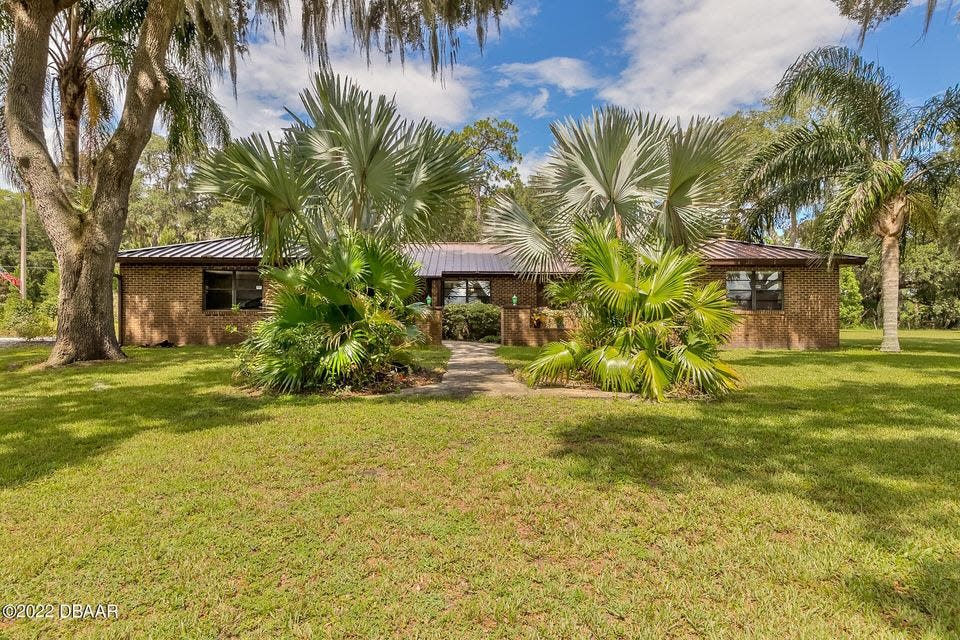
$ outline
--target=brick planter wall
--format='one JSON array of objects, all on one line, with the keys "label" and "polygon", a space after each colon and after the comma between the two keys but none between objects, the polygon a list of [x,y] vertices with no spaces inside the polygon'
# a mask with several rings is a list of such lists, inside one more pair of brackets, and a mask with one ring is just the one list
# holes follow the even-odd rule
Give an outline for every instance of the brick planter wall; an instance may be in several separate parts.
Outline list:
[{"label": "brick planter wall", "polygon": [[501,320],[501,332],[502,344],[506,346],[541,346],[553,342],[566,340],[570,334],[569,323],[562,329],[554,326],[537,328],[532,325],[531,319],[533,307],[511,305],[502,307]]},{"label": "brick planter wall", "polygon": [[434,307],[429,310],[427,317],[417,321],[417,325],[425,337],[424,345],[438,346],[442,344],[442,309]]}]

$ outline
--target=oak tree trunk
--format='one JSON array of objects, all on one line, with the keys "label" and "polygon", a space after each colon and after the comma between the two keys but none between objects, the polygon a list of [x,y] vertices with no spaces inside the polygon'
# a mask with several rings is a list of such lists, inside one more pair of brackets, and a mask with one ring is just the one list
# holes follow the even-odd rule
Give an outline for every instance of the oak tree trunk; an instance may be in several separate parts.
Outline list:
[{"label": "oak tree trunk", "polygon": [[113,274],[116,250],[111,241],[94,229],[89,229],[86,235],[78,240],[68,239],[60,243],[62,248],[58,253],[60,280],[57,331],[57,341],[47,363],[57,365],[78,361],[110,359],[120,359],[124,357],[115,335],[113,307]]},{"label": "oak tree trunk", "polygon": [[[139,158],[149,138],[158,107],[166,95],[165,60],[175,22],[182,9],[183,0],[159,0],[148,3],[126,85],[123,110],[113,134],[98,157],[92,177],[92,199],[89,207],[79,205],[76,181],[80,111],[65,113],[64,129],[66,146],[63,167],[57,167],[46,143],[43,125],[43,106],[46,82],[48,48],[53,21],[59,13],[70,8],[77,0],[39,0],[31,3],[15,2],[4,5],[13,19],[14,36],[5,109],[8,138],[17,171],[32,195],[44,227],[54,247],[60,271],[57,341],[47,363],[60,366],[74,361],[123,358],[114,330],[112,282],[113,268],[127,214],[130,187]],[[69,84],[68,89],[82,87],[82,82]]]},{"label": "oak tree trunk", "polygon": [[881,269],[882,291],[882,316],[883,336],[880,349],[886,352],[900,352],[898,330],[900,267],[900,254],[899,237],[892,235],[884,235],[881,240]]}]

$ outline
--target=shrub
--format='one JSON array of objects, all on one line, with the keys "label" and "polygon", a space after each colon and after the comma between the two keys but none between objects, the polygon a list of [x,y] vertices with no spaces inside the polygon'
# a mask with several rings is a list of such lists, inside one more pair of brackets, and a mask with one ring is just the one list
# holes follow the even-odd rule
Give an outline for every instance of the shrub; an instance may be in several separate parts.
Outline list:
[{"label": "shrub", "polygon": [[59,271],[55,264],[55,269],[46,273],[41,287],[40,296],[40,300],[37,304],[37,308],[38,312],[52,321],[55,321],[58,308],[59,282]]},{"label": "shrub", "polygon": [[6,296],[0,316],[0,326],[4,331],[25,339],[31,339],[53,333],[54,329],[52,320],[47,317],[30,301],[24,301],[16,292]]},{"label": "shrub", "polygon": [[502,337],[499,335],[489,335],[485,336],[479,340],[480,343],[491,344],[498,344],[502,341]]},{"label": "shrub", "polygon": [[859,283],[854,272],[851,267],[841,267],[840,272],[840,322],[842,327],[854,327],[861,325],[864,314],[863,300]]},{"label": "shrub", "polygon": [[499,306],[475,302],[470,303],[446,305],[443,310],[443,337],[447,339],[460,340],[480,340],[486,337],[499,335],[500,331],[501,310]]},{"label": "shrub", "polygon": [[251,384],[271,391],[288,392],[365,388],[406,366],[409,359],[404,352],[421,338],[413,322],[424,311],[422,303],[410,303],[417,291],[416,271],[411,262],[384,241],[348,232],[336,240],[311,262],[282,269],[267,269],[264,273],[271,283],[270,318],[255,325],[251,337],[241,345],[239,376]]},{"label": "shrub", "polygon": [[542,349],[537,359],[527,367],[533,382],[555,381],[573,374],[581,374],[605,390],[636,393],[658,400],[671,390],[719,395],[738,385],[740,376],[720,358],[720,348],[737,322],[723,286],[716,282],[697,286],[705,271],[698,256],[678,249],[661,251],[639,250],[630,244],[613,237],[609,226],[596,223],[577,223],[572,257],[583,276],[575,286],[579,287],[580,324],[571,341],[552,343]]}]

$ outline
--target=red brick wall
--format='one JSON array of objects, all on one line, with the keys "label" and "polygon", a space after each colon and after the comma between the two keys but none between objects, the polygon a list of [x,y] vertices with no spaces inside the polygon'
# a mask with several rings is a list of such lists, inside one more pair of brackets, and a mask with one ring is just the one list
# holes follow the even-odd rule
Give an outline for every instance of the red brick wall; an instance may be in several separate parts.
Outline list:
[{"label": "red brick wall", "polygon": [[[247,336],[253,323],[265,317],[265,312],[256,310],[232,311],[203,311],[202,271],[206,268],[230,269],[235,267],[209,266],[121,265],[124,344],[156,344],[166,340],[174,344],[219,344],[239,342]],[[839,347],[839,271],[815,268],[784,268],[784,311],[737,311],[742,321],[735,330],[729,347],[801,349],[825,349]],[[501,322],[503,344],[537,346],[566,337],[566,331],[549,328],[535,329],[530,326],[530,307],[542,305],[538,295],[540,288],[536,282],[512,277],[495,277],[491,279],[492,303],[505,307]],[[439,341],[439,319],[435,318],[425,325],[433,344]],[[442,301],[441,281],[431,281],[431,293],[436,304]],[[711,279],[725,280],[726,269],[714,268],[708,273]],[[512,307],[511,299],[515,293],[519,299],[519,307]],[[237,327],[237,332],[228,331],[228,327]]]},{"label": "red brick wall", "polygon": [[417,321],[417,326],[425,336],[425,340],[424,344],[429,345],[437,346],[442,344],[442,309],[438,308],[433,308],[429,310],[427,317]]},{"label": "red brick wall", "polygon": [[[839,347],[839,271],[835,269],[829,271],[821,267],[783,269],[784,307],[782,311],[736,311],[741,321],[731,336],[730,347],[796,349],[829,349]],[[727,269],[711,268],[708,277],[725,282]],[[730,270],[749,270],[749,267],[730,268]],[[774,270],[769,267],[760,267],[756,270]]]},{"label": "red brick wall", "polygon": [[563,329],[555,326],[543,327],[534,327],[531,321],[532,307],[522,306],[503,306],[501,314],[501,341],[504,346],[542,346],[551,342],[566,340],[569,336],[573,320],[568,320]]},{"label": "red brick wall", "polygon": [[[247,336],[253,323],[265,317],[266,313],[261,310],[203,310],[203,269],[234,269],[238,267],[146,265],[120,265],[122,287],[123,343],[129,345],[153,345],[166,341],[177,345],[192,344],[224,344],[241,342]],[[231,332],[228,327],[237,327],[238,332]]]}]

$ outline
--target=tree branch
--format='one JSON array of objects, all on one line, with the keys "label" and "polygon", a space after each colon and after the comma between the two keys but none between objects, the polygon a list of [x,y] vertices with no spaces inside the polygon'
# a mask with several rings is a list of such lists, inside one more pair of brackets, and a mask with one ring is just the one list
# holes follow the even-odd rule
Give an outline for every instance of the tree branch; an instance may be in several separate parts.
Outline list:
[{"label": "tree branch", "polygon": [[172,32],[183,7],[183,0],[159,0],[149,3],[127,81],[125,99],[118,126],[100,154],[94,177],[94,210],[108,216],[116,212],[113,206],[99,207],[100,202],[109,201],[119,202],[123,209],[123,220],[101,220],[107,226],[117,225],[121,230],[125,220],[127,198],[135,170],[141,154],[151,134],[157,109],[166,96],[165,62]]},{"label": "tree branch", "polygon": [[[59,7],[58,3],[48,1],[25,3],[8,1],[5,8],[13,18],[13,43],[9,79],[5,104],[5,114],[8,131],[8,139],[16,171],[27,186],[37,204],[38,212],[48,230],[56,230],[62,237],[77,230],[80,222],[65,219],[55,212],[70,209],[69,197],[62,187],[59,171],[47,147],[43,124],[43,102],[45,94],[50,35]],[[58,253],[62,249],[55,244]]]}]

